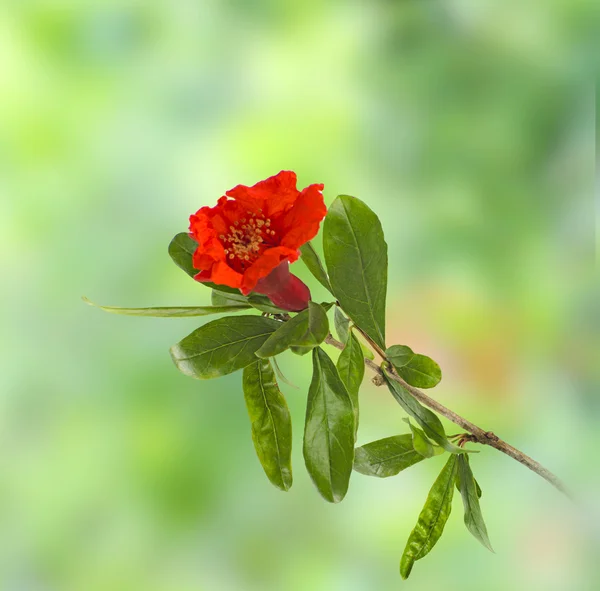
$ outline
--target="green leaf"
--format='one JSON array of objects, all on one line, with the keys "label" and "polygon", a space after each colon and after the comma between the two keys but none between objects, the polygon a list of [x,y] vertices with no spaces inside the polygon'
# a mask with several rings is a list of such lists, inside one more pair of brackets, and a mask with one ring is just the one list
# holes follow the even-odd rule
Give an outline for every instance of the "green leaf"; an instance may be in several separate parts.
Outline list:
[{"label": "green leaf", "polygon": [[331,359],[321,348],[317,347],[313,351],[313,375],[308,396],[304,436],[303,454],[308,472],[320,493],[327,501],[335,503],[340,502],[346,494],[352,469],[354,456],[354,412],[351,399]]},{"label": "green leaf", "polygon": [[[479,499],[482,497],[482,490],[476,479],[474,479],[476,488],[477,495]],[[461,491],[461,487],[460,474],[461,473],[457,472],[456,481],[455,479],[456,485],[456,487],[459,492]]]},{"label": "green leaf", "polygon": [[409,425],[412,432],[412,440],[414,449],[425,458],[429,458],[435,455],[435,448],[425,434],[424,431],[413,425],[409,419],[404,419]]},{"label": "green leaf", "polygon": [[394,345],[386,350],[386,357],[394,366],[401,377],[409,384],[415,387],[422,388],[431,388],[435,386],[440,382],[442,375],[439,365],[432,359],[424,355],[414,353],[409,347],[400,345]]},{"label": "green leaf", "polygon": [[271,314],[285,314],[288,312],[281,309],[274,305],[267,296],[251,293],[247,298],[248,303],[253,307],[263,312]]},{"label": "green leaf", "polygon": [[110,306],[102,306],[97,304],[84,297],[82,299],[89,304],[110,313],[122,315],[152,317],[194,317],[248,310],[251,307],[246,305],[226,306],[173,307],[126,308]]},{"label": "green leaf", "polygon": [[355,452],[354,469],[362,474],[375,477],[384,478],[396,475],[401,471],[423,460],[423,456],[414,450],[411,434],[404,434],[381,439],[356,448]]},{"label": "green leaf", "polygon": [[476,484],[467,456],[461,453],[458,457],[458,465],[459,485],[464,507],[464,521],[467,528],[472,534],[481,544],[492,552],[494,552],[489,539],[487,529],[482,514],[479,502],[478,486]]},{"label": "green leaf", "polygon": [[286,312],[272,304],[270,300],[265,296],[257,294],[252,294],[245,296],[240,293],[236,293],[222,292],[217,289],[223,286],[216,286],[212,289],[211,300],[214,306],[232,306],[242,304],[252,307],[261,311],[273,314],[281,314]]},{"label": "green leaf", "polygon": [[349,321],[337,305],[334,310],[334,325],[339,339],[341,343],[345,345],[348,339],[350,329],[349,326]]},{"label": "green leaf", "polygon": [[403,579],[407,579],[413,567],[414,562],[422,558],[430,552],[441,536],[451,511],[456,471],[457,455],[451,455],[429,492],[426,502],[420,514],[416,525],[410,535],[400,562],[400,573]]},{"label": "green leaf", "polygon": [[168,248],[169,254],[176,265],[191,277],[193,278],[199,271],[193,267],[192,260],[193,255],[198,245],[189,235],[188,233],[183,232],[176,235],[171,241]]},{"label": "green leaf", "polygon": [[245,400],[251,424],[252,438],[256,452],[265,473],[274,486],[286,492],[292,485],[291,451],[292,445],[292,427],[290,413],[284,397],[279,388],[269,360],[258,360],[243,369],[243,388]]},{"label": "green leaf", "polygon": [[399,384],[395,381],[391,379],[385,368],[383,370],[389,390],[397,401],[407,413],[410,416],[416,420],[424,431],[426,436],[451,453],[462,454],[465,450],[454,445],[448,441],[442,424],[439,418],[430,410],[421,405],[416,399]]},{"label": "green leaf", "polygon": [[357,198],[346,196],[339,196],[330,207],[324,222],[324,253],[333,293],[340,303],[345,313],[381,348],[385,350],[385,307],[387,283],[387,247],[380,222],[375,213]]},{"label": "green leaf", "polygon": [[363,381],[365,370],[364,359],[360,345],[355,336],[351,334],[344,349],[338,358],[337,367],[340,377],[347,389],[351,399],[354,410],[355,422],[355,429],[358,429],[359,413],[359,389]]},{"label": "green leaf", "polygon": [[[310,301],[308,308],[299,313],[292,319],[280,325],[279,329],[270,336],[256,353],[257,357],[266,358],[278,355],[292,346],[302,348],[313,348],[322,343],[329,333],[329,323],[325,310],[320,305]],[[303,354],[304,350],[300,349],[297,353]]]},{"label": "green leaf", "polygon": [[309,241],[300,247],[301,257],[306,266],[315,278],[331,293],[333,293],[328,276],[317,253],[311,243]]},{"label": "green leaf", "polygon": [[185,374],[198,379],[209,379],[228,374],[245,367],[256,361],[255,352],[275,330],[281,326],[281,322],[260,316],[242,316],[236,317],[228,316],[208,323],[193,332],[171,348],[170,352],[174,362],[180,371]]}]

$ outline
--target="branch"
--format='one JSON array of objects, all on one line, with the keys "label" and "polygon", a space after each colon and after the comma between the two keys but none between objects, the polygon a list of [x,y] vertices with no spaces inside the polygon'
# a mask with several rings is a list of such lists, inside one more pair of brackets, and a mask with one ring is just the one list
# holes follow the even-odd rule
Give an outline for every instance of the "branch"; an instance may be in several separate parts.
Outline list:
[{"label": "branch", "polygon": [[[469,440],[473,442],[491,446],[519,462],[543,478],[568,497],[572,499],[572,495],[560,479],[540,464],[525,454],[501,439],[492,432],[484,430],[433,399],[418,389],[405,382],[392,367],[390,378],[399,384],[416,399],[423,404],[462,428],[470,434]],[[383,372],[378,365],[365,357],[365,364],[381,378],[385,378]],[[329,335],[324,341],[340,350],[344,350],[344,345]]]}]

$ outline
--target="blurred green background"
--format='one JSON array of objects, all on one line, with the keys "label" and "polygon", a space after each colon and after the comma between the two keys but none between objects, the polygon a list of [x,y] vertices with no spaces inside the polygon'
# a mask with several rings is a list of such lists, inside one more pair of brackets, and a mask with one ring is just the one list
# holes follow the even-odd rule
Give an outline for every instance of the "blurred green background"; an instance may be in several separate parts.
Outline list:
[{"label": "blurred green background", "polygon": [[[598,302],[595,272],[594,150],[595,134],[593,73],[598,67],[598,9],[596,0],[492,1],[485,0],[305,2],[250,1],[4,0],[0,5],[0,257],[1,272],[0,409],[0,587],[3,591],[380,590],[599,590],[599,495]],[[296,170],[300,187],[323,181],[328,204],[341,192],[361,197],[381,216],[390,250],[388,342],[406,344],[437,359],[445,373],[434,397],[528,453],[565,479],[583,500],[577,510],[539,477],[490,448],[471,461],[484,493],[482,505],[496,554],[487,553],[464,529],[459,498],[440,544],[402,583],[397,563],[442,459],[433,459],[387,481],[354,474],[347,499],[336,507],[321,500],[302,467],[301,436],[309,374],[308,360],[284,355],[281,367],[299,389],[283,386],[294,417],[295,485],[287,495],[270,486],[255,457],[238,374],[206,383],[180,376],[169,358],[168,347],[193,330],[199,321],[115,317],[85,306],[82,294],[102,304],[130,306],[207,304],[210,294],[173,265],[165,251],[173,234],[187,229],[187,217],[238,183],[250,185],[283,169]],[[406,431],[402,412],[387,393],[365,382],[359,443]],[[311,281],[299,261],[295,272]],[[312,281],[316,299],[326,294]]]}]

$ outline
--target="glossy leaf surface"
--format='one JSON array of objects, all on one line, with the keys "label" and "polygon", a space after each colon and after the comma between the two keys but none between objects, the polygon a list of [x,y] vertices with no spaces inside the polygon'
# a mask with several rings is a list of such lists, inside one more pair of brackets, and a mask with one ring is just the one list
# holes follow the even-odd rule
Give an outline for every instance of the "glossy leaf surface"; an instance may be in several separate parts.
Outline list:
[{"label": "glossy leaf surface", "polygon": [[310,242],[303,244],[300,248],[301,257],[306,266],[315,278],[331,293],[333,293],[328,276],[318,254]]},{"label": "glossy leaf surface", "polygon": [[280,321],[258,316],[225,317],[211,322],[199,328],[171,348],[171,355],[178,369],[185,374],[198,379],[209,379],[228,374],[243,368],[256,361],[255,352],[275,330],[281,326]]},{"label": "glossy leaf surface", "polygon": [[424,355],[414,353],[409,347],[400,345],[394,345],[386,350],[386,355],[388,359],[394,366],[401,377],[409,384],[415,387],[422,388],[433,388],[440,382],[442,375],[441,369],[437,363],[432,359]]},{"label": "glossy leaf surface", "polygon": [[358,429],[359,413],[359,390],[363,380],[365,371],[364,359],[360,343],[352,333],[338,359],[337,368],[340,376],[349,393],[354,408],[355,424],[355,429]]},{"label": "glossy leaf surface", "polygon": [[436,454],[434,447],[423,431],[414,425],[412,423],[408,418],[406,421],[409,425],[412,432],[413,449],[426,458],[430,458]]},{"label": "glossy leaf surface", "polygon": [[322,343],[329,333],[329,322],[325,311],[321,305],[309,301],[309,307],[301,312],[291,319],[281,324],[278,330],[270,336],[256,353],[257,357],[266,358],[271,357],[279,354],[291,347],[302,348],[297,353],[302,354],[306,352],[305,348],[313,348]]},{"label": "glossy leaf surface", "polygon": [[380,348],[385,349],[385,309],[387,282],[387,247],[380,222],[375,213],[365,204],[357,198],[348,196],[338,196],[330,208],[324,222],[324,253],[331,286],[344,311]]},{"label": "glossy leaf surface", "polygon": [[424,506],[420,514],[416,525],[410,535],[400,562],[400,574],[404,580],[409,576],[415,562],[429,553],[441,536],[451,511],[457,460],[457,455],[451,455],[430,490]]},{"label": "glossy leaf surface", "polygon": [[355,449],[354,469],[362,474],[382,478],[394,476],[403,470],[423,460],[423,456],[414,450],[411,434],[404,434],[390,437],[375,441]]},{"label": "glossy leaf surface", "polygon": [[463,502],[464,510],[464,521],[467,528],[472,534],[481,544],[492,552],[494,552],[489,539],[487,529],[484,521],[479,502],[478,486],[475,481],[473,474],[471,470],[469,460],[465,453],[458,456],[458,481]]},{"label": "glossy leaf surface", "polygon": [[292,447],[292,429],[290,412],[277,383],[273,369],[268,360],[258,360],[243,369],[243,388],[245,400],[251,424],[252,438],[256,452],[265,473],[274,486],[286,492],[292,485],[291,451]]},{"label": "glossy leaf surface", "polygon": [[334,324],[336,332],[341,343],[345,345],[348,339],[349,333],[349,321],[337,305],[334,310]]},{"label": "glossy leaf surface", "polygon": [[347,491],[354,458],[354,411],[350,396],[329,356],[319,346],[313,350],[313,374],[308,396],[304,435],[303,454],[308,472],[321,495],[328,501],[335,503],[343,499]]}]

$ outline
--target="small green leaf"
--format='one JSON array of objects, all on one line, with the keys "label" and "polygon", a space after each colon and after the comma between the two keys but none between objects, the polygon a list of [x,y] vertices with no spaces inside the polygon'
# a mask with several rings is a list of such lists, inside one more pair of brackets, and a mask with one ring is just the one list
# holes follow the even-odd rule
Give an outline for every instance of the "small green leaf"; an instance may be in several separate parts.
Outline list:
[{"label": "small green leaf", "polygon": [[[460,494],[461,488],[460,473],[461,472],[457,471],[456,480],[455,479],[456,487]],[[482,490],[476,479],[474,479],[478,498],[482,498]],[[467,455],[467,459],[468,461],[468,457]]]},{"label": "small green leaf", "polygon": [[196,275],[199,271],[193,267],[192,260],[193,255],[198,245],[190,236],[188,233],[183,232],[176,235],[169,244],[168,250],[169,254],[176,265],[192,278]]},{"label": "small green leaf", "polygon": [[466,454],[460,454],[458,457],[458,481],[463,502],[464,508],[464,521],[466,526],[475,538],[481,542],[481,544],[492,552],[494,552],[489,539],[487,530],[480,507],[478,489]]},{"label": "small green leaf", "polygon": [[178,369],[186,375],[199,379],[209,379],[228,374],[245,367],[256,361],[255,352],[275,330],[282,326],[280,321],[258,316],[229,316],[210,322],[196,330],[171,348],[171,355]]},{"label": "small green leaf", "polygon": [[359,413],[359,389],[364,377],[365,370],[364,359],[360,345],[355,336],[351,334],[344,349],[338,358],[337,367],[340,376],[350,395],[354,409],[355,423],[355,429],[358,429]]},{"label": "small green leaf", "polygon": [[400,345],[394,345],[386,350],[386,357],[394,366],[401,377],[409,384],[415,387],[422,388],[433,388],[440,382],[442,375],[439,365],[432,359],[424,355],[414,353],[409,347]]},{"label": "small green leaf", "polygon": [[274,486],[286,492],[292,485],[291,451],[292,445],[292,427],[290,413],[284,397],[279,388],[269,360],[258,360],[243,369],[243,388],[245,400],[251,424],[252,438],[256,452],[265,473]]},{"label": "small green leaf", "polygon": [[276,358],[274,358],[276,357],[272,358],[272,364],[279,380],[294,389],[299,389],[298,386],[297,386],[287,379],[280,368]]},{"label": "small green leaf", "polygon": [[334,325],[339,339],[341,343],[345,345],[348,339],[349,333],[349,321],[337,305],[334,310]]},{"label": "small green leaf", "polygon": [[338,196],[330,208],[324,222],[324,253],[333,293],[340,303],[345,313],[381,348],[385,350],[385,307],[387,283],[387,247],[380,222],[375,213],[365,204],[357,198],[348,196]]},{"label": "small green leaf", "polygon": [[423,431],[411,423],[410,419],[404,419],[409,425],[411,429],[414,449],[425,458],[429,458],[435,455],[435,451],[434,447]]},{"label": "small green leaf", "polygon": [[413,567],[414,562],[422,558],[430,552],[441,536],[451,511],[456,471],[457,455],[451,455],[429,492],[426,502],[420,514],[416,525],[410,535],[400,562],[400,573],[403,579],[407,579]]},{"label": "small green leaf", "polygon": [[327,274],[323,266],[319,256],[310,242],[303,244],[300,248],[301,257],[306,266],[315,278],[331,293],[333,293]]},{"label": "small green leaf", "polygon": [[308,472],[321,495],[329,502],[337,503],[343,499],[347,491],[354,458],[354,414],[352,401],[330,357],[318,346],[313,351],[313,375],[308,396],[304,436],[303,454]]},{"label": "small green leaf", "polygon": [[384,478],[396,475],[401,471],[423,460],[423,456],[414,450],[411,434],[406,434],[386,438],[369,443],[355,449],[354,469],[362,474],[375,477]]},{"label": "small green leaf", "polygon": [[465,452],[465,450],[454,445],[448,441],[442,424],[439,418],[430,410],[423,406],[399,384],[395,381],[391,379],[385,368],[383,370],[389,390],[397,401],[407,413],[410,416],[416,420],[424,431],[426,436],[451,453],[460,454]]},{"label": "small green leaf", "polygon": [[228,313],[250,309],[250,306],[245,305],[227,306],[207,306],[185,307],[159,307],[137,308],[126,308],[110,306],[102,306],[94,303],[84,297],[82,299],[89,304],[110,313],[122,315],[152,317],[193,317],[204,316],[214,314]]},{"label": "small green leaf", "polygon": [[[313,348],[323,342],[329,333],[329,323],[325,310],[320,305],[310,301],[308,308],[299,313],[292,319],[280,325],[279,329],[270,336],[256,353],[257,357],[266,358],[271,357],[279,354],[291,347],[302,348]],[[307,351],[301,349],[295,352],[302,354]]]}]

